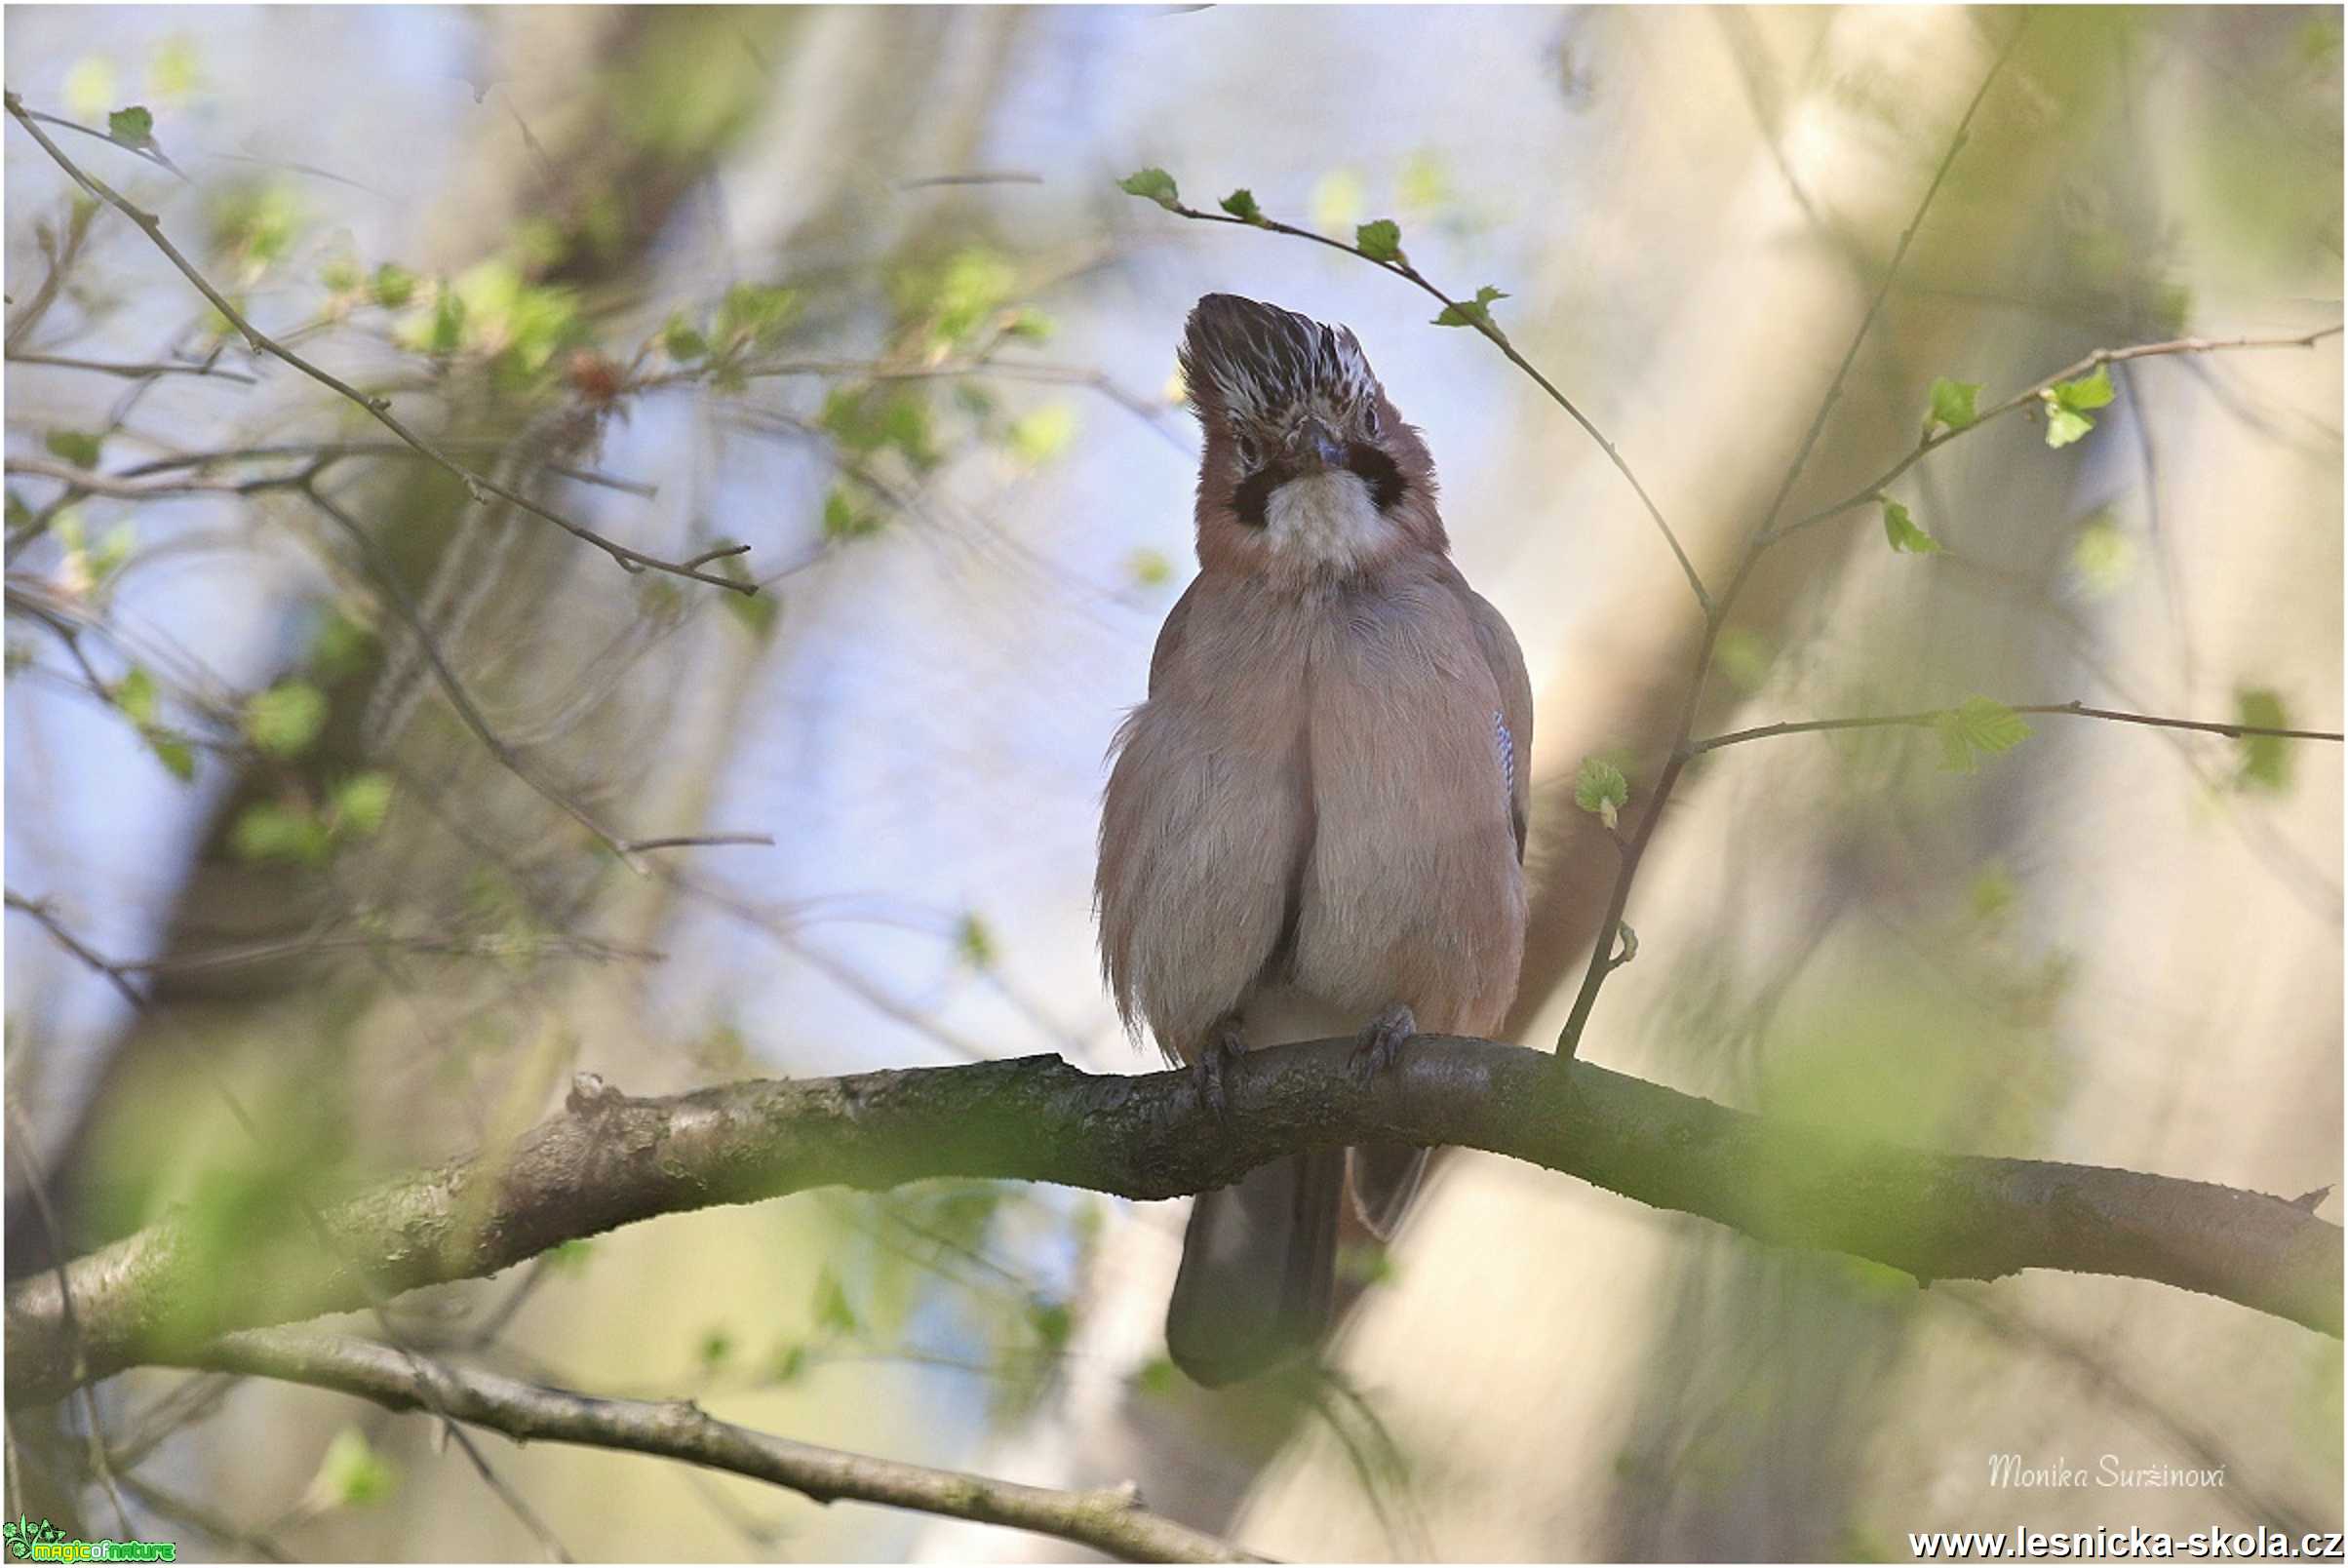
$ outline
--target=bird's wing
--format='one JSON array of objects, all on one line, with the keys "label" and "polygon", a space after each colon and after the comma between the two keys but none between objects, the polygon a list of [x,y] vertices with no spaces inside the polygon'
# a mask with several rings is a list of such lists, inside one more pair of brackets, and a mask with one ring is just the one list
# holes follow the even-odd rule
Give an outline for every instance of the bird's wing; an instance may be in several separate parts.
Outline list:
[{"label": "bird's wing", "polygon": [[1453,570],[1447,579],[1466,607],[1479,646],[1501,695],[1501,708],[1495,716],[1495,747],[1510,804],[1510,818],[1520,864],[1527,844],[1534,715],[1529,677],[1518,643],[1502,613]]},{"label": "bird's wing", "polygon": [[1205,579],[1203,574],[1194,578],[1168,613],[1162,625],[1153,652],[1148,689],[1149,696],[1154,697],[1159,694],[1167,667],[1180,655],[1190,615]]}]

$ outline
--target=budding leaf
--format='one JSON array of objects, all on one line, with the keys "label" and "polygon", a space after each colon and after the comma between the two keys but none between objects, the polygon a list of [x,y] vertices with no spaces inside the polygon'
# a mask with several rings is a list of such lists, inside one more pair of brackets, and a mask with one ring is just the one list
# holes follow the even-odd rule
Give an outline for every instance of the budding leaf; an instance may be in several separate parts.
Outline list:
[{"label": "budding leaf", "polygon": [[380,1502],[396,1488],[397,1473],[391,1465],[373,1450],[365,1436],[357,1428],[344,1428],[330,1443],[312,1484],[309,1499],[322,1508],[361,1507]]},{"label": "budding leaf", "polygon": [[374,276],[372,288],[375,300],[385,308],[398,309],[409,303],[415,292],[417,280],[413,273],[394,262],[385,261],[379,265]]},{"label": "budding leaf", "polygon": [[1494,302],[1510,296],[1493,286],[1478,287],[1474,298],[1448,305],[1433,321],[1434,325],[1452,327],[1493,327],[1488,307]]},{"label": "budding leaf", "polygon": [[1238,188],[1221,200],[1220,207],[1227,215],[1252,224],[1262,225],[1266,219],[1249,188]]},{"label": "budding leaf", "polygon": [[1976,418],[1976,401],[1981,384],[1959,382],[1940,376],[1933,381],[1930,393],[1930,420],[1952,430],[1961,430],[1973,424]]},{"label": "budding leaf", "polygon": [[1882,498],[1885,532],[1894,552],[1927,555],[1940,552],[1943,546],[1925,529],[1915,524],[1907,508],[1887,496]]},{"label": "budding leaf", "polygon": [[339,825],[362,837],[371,837],[379,832],[387,817],[394,786],[388,774],[372,770],[353,775],[341,783],[333,793],[334,811]]},{"label": "budding leaf", "polygon": [[316,738],[327,718],[328,701],[318,687],[302,682],[287,682],[254,695],[248,700],[244,717],[244,729],[256,747],[275,756],[291,758],[305,752]]},{"label": "budding leaf", "polygon": [[1392,262],[1401,260],[1398,224],[1392,220],[1382,218],[1358,225],[1356,229],[1356,247],[1364,256],[1376,261]]},{"label": "budding leaf", "polygon": [[679,314],[670,318],[663,331],[662,345],[670,359],[683,364],[705,358],[711,349],[705,335]]},{"label": "budding leaf", "polygon": [[1154,167],[1140,170],[1118,181],[1119,188],[1130,195],[1154,201],[1169,211],[1175,210],[1179,203],[1178,187],[1173,177],[1162,169]]},{"label": "budding leaf", "polygon": [[[2289,741],[2273,736],[2243,735],[2237,741],[2241,759],[2236,786],[2278,792],[2285,790],[2289,782]],[[2290,727],[2288,712],[2279,693],[2269,688],[2248,688],[2237,691],[2237,718],[2242,725],[2266,728]]]},{"label": "budding leaf", "polygon": [[46,449],[51,454],[84,469],[94,469],[99,461],[103,439],[98,435],[66,430],[50,431],[45,439]]},{"label": "budding leaf", "polygon": [[2034,732],[2026,721],[2002,704],[1977,695],[1937,716],[1933,724],[1941,740],[1943,764],[1948,770],[1969,773],[1977,770],[1979,757],[2001,754],[2014,748]]},{"label": "budding leaf", "polygon": [[133,105],[111,112],[108,117],[108,135],[117,142],[132,148],[143,148],[151,143],[153,124],[151,113],[143,105]]},{"label": "budding leaf", "polygon": [[1620,808],[1627,804],[1628,786],[1626,778],[1620,768],[1600,759],[1586,757],[1582,764],[1576,780],[1575,801],[1579,808],[1596,815],[1610,831],[1618,826]]},{"label": "budding leaf", "polygon": [[2046,436],[2048,447],[2058,449],[2080,440],[2096,425],[2088,412],[2108,406],[2116,395],[2105,366],[2098,366],[2091,375],[2055,385],[2041,394],[2048,420]]}]

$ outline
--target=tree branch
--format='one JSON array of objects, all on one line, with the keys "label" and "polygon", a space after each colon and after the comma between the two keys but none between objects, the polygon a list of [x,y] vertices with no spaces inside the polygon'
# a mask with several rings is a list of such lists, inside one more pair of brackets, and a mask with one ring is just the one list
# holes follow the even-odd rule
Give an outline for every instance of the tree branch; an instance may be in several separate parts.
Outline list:
[{"label": "tree branch", "polygon": [[1052,1056],[801,1081],[752,1080],[661,1099],[631,1099],[583,1075],[564,1110],[502,1150],[390,1180],[323,1212],[327,1245],[292,1246],[252,1235],[253,1256],[223,1256],[200,1217],[182,1211],[66,1266],[80,1344],[63,1323],[59,1275],[27,1276],[8,1288],[5,1377],[11,1402],[54,1399],[74,1387],[77,1359],[91,1377],[187,1352],[219,1333],[360,1307],[372,1297],[498,1272],[561,1242],[660,1215],[840,1185],[871,1190],[946,1176],[1048,1182],[1149,1200],[1226,1186],[1256,1165],[1302,1149],[1385,1141],[1475,1148],[1512,1156],[1657,1206],[1711,1218],[1765,1241],[1851,1252],[1929,1279],[1994,1278],[2032,1267],[2147,1278],[2223,1297],[2337,1336],[2341,1331],[2341,1230],[2278,1197],[2164,1176],[2054,1162],[1920,1152],[1737,1111],[1597,1067],[1486,1041],[1428,1036],[1419,1038],[1396,1070],[1365,1087],[1352,1076],[1350,1039],[1254,1051],[1227,1070],[1228,1120],[1201,1104],[1194,1075],[1090,1076]]},{"label": "tree branch", "polygon": [[128,216],[258,354],[268,354],[358,406],[408,446],[461,480],[477,503],[493,495],[559,528],[604,552],[627,571],[657,570],[754,596],[755,584],[680,563],[666,561],[613,541],[464,466],[392,414],[389,397],[371,396],[293,351],[260,331],[204,276],[163,233],[159,216],[138,207],[73,162],[40,128],[36,112],[27,109],[14,90],[5,93],[5,106],[56,164],[91,196]]},{"label": "tree branch", "polygon": [[[1046,1489],[802,1443],[717,1420],[688,1398],[656,1402],[594,1397],[474,1369],[437,1366],[430,1392],[451,1417],[523,1442],[552,1441],[667,1458],[772,1483],[826,1505],[843,1499],[1021,1529],[1076,1543],[1127,1561],[1236,1562],[1266,1560],[1146,1509],[1133,1485],[1079,1491]],[[416,1368],[390,1347],[348,1336],[280,1330],[230,1334],[178,1359],[185,1366],[311,1385],[354,1395],[396,1411],[435,1409]]]}]

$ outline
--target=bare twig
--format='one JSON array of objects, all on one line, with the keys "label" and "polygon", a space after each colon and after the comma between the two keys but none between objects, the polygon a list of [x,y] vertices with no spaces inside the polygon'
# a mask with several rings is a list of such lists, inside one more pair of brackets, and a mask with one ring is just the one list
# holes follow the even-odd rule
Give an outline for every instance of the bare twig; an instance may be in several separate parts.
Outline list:
[{"label": "bare twig", "polygon": [[7,354],[7,362],[86,372],[134,380],[174,374],[208,377],[247,385],[257,385],[257,378],[249,373],[203,362],[116,363],[39,353],[20,352]]},{"label": "bare twig", "polygon": [[630,572],[649,569],[685,577],[748,595],[758,592],[754,583],[664,560],[613,541],[464,466],[393,414],[389,397],[371,396],[297,354],[260,331],[204,276],[163,233],[159,216],[139,208],[74,163],[41,129],[36,117],[14,91],[6,92],[5,107],[64,172],[92,195],[129,217],[256,352],[272,356],[360,407],[402,441],[462,481],[476,502],[493,495],[552,524],[602,551]]},{"label": "bare twig", "polygon": [[[1046,1489],[798,1442],[715,1419],[690,1400],[643,1401],[590,1396],[480,1370],[446,1368],[437,1375],[439,1400],[456,1418],[523,1442],[549,1441],[662,1457],[767,1482],[822,1503],[854,1501],[1032,1531],[1078,1544],[1126,1561],[1228,1562],[1264,1560],[1226,1542],[1148,1511],[1132,1484],[1081,1492]],[[348,1336],[261,1329],[228,1336],[185,1357],[185,1364],[328,1388],[397,1410],[431,1408],[415,1373],[392,1349]]]},{"label": "bare twig", "polygon": [[[2234,738],[2265,737],[2340,743],[2342,732],[2271,727],[2222,722],[2180,719],[2091,707],[2075,700],[2058,704],[2011,706],[2007,711],[2020,715],[2085,718],[2169,729],[2206,732]],[[1946,717],[1951,710],[1941,709],[1903,714],[1779,723],[1739,730],[1690,742],[1684,750],[1690,758],[1726,746],[1781,735],[1884,727],[1929,727]]]}]

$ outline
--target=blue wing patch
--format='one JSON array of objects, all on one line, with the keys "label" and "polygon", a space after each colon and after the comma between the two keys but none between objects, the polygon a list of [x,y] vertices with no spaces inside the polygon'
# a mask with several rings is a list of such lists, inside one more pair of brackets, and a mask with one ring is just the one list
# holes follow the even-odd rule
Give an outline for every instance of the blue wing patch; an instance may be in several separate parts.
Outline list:
[{"label": "blue wing patch", "polygon": [[1504,787],[1504,802],[1512,804],[1515,762],[1512,736],[1502,712],[1494,711],[1493,722],[1496,751]]}]

